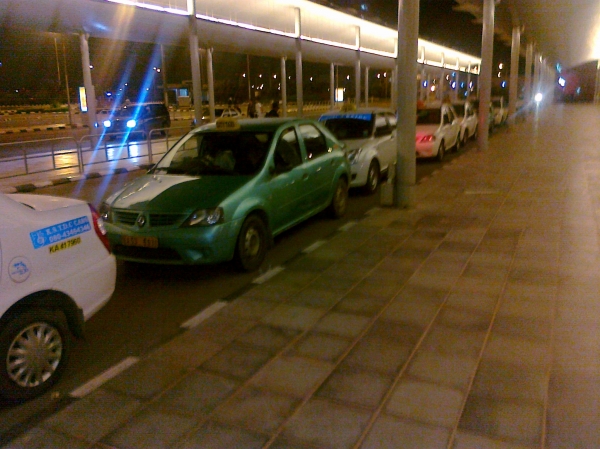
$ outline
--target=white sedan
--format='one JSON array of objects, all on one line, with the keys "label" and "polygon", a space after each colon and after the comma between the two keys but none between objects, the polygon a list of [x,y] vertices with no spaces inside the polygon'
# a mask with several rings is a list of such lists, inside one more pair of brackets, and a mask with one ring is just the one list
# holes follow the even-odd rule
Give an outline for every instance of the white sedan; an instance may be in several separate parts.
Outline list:
[{"label": "white sedan", "polygon": [[92,206],[80,200],[29,194],[0,195],[0,333],[0,396],[13,401],[25,400],[41,394],[53,385],[64,370],[69,355],[70,335],[82,336],[84,322],[102,307],[114,293],[116,275],[116,263],[109,246],[102,220]]},{"label": "white sedan", "polygon": [[477,133],[478,120],[477,113],[473,105],[468,101],[460,103],[454,103],[453,107],[460,121],[460,130],[459,139],[462,145],[466,145],[468,140],[476,137]]},{"label": "white sedan", "polygon": [[417,157],[424,158],[431,158],[435,157],[440,161],[443,159],[447,149],[453,148],[457,149],[462,145],[459,137],[460,129],[460,121],[451,105],[445,103],[438,107],[432,107],[418,108],[417,113],[416,138],[416,149]]},{"label": "white sedan", "polygon": [[396,116],[392,110],[381,108],[362,108],[343,112],[334,111],[324,114],[319,119],[339,140],[345,144],[345,150],[351,165],[351,180],[350,187],[363,187],[368,194],[375,193],[382,177],[393,165],[396,161],[397,156],[396,141]]}]

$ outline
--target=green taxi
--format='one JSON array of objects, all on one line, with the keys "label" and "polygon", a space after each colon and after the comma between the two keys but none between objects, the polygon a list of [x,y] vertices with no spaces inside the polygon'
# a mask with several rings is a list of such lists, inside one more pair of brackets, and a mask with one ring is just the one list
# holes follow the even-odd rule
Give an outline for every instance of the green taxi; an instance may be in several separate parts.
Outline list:
[{"label": "green taxi", "polygon": [[129,261],[168,264],[205,264],[233,260],[238,267],[247,271],[257,270],[262,263],[274,236],[327,208],[333,217],[341,217],[347,209],[350,168],[341,144],[324,126],[313,120],[298,118],[221,119],[193,130],[176,143],[151,170],[108,198],[100,208],[114,254],[120,259]]}]

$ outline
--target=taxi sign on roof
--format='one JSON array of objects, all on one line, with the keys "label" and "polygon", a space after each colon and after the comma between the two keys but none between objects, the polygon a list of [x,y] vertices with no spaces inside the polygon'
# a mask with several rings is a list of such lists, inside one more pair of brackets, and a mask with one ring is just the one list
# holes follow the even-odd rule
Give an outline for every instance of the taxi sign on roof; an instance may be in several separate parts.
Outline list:
[{"label": "taxi sign on roof", "polygon": [[371,121],[374,116],[370,113],[345,113],[347,114],[329,115],[325,115],[320,118],[320,120],[341,119],[354,119],[358,120]]},{"label": "taxi sign on roof", "polygon": [[240,125],[237,119],[231,117],[228,117],[224,118],[220,118],[216,120],[216,129],[219,131],[235,131],[240,129]]}]

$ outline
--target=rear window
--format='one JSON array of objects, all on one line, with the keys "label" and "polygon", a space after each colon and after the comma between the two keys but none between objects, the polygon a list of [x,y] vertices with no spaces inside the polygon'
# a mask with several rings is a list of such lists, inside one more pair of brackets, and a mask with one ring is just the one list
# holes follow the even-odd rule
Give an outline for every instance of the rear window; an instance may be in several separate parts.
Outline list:
[{"label": "rear window", "polygon": [[354,114],[356,115],[332,116],[321,117],[320,121],[333,133],[335,137],[341,140],[352,139],[360,139],[370,137],[372,133],[374,120],[372,114]]}]

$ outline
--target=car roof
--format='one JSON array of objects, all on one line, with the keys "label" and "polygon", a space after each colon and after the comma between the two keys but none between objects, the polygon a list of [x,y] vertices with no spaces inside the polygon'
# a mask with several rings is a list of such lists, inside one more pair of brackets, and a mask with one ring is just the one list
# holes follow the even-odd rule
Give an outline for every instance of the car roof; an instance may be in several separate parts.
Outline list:
[{"label": "car roof", "polygon": [[[306,118],[290,117],[282,117],[280,118],[240,118],[242,119],[233,118],[239,125],[241,130],[248,131],[263,131],[272,132],[277,130],[280,126],[285,124],[300,123],[300,124],[304,123],[317,124],[316,120]],[[213,122],[200,127],[203,131],[216,130],[216,123]],[[221,131],[225,133],[230,131]]]},{"label": "car roof", "polygon": [[345,111],[337,110],[329,111],[321,115],[321,117],[347,115],[366,114],[385,113],[389,113],[394,114],[393,110],[389,108],[379,107],[372,107],[370,108],[362,107],[354,109]]}]

